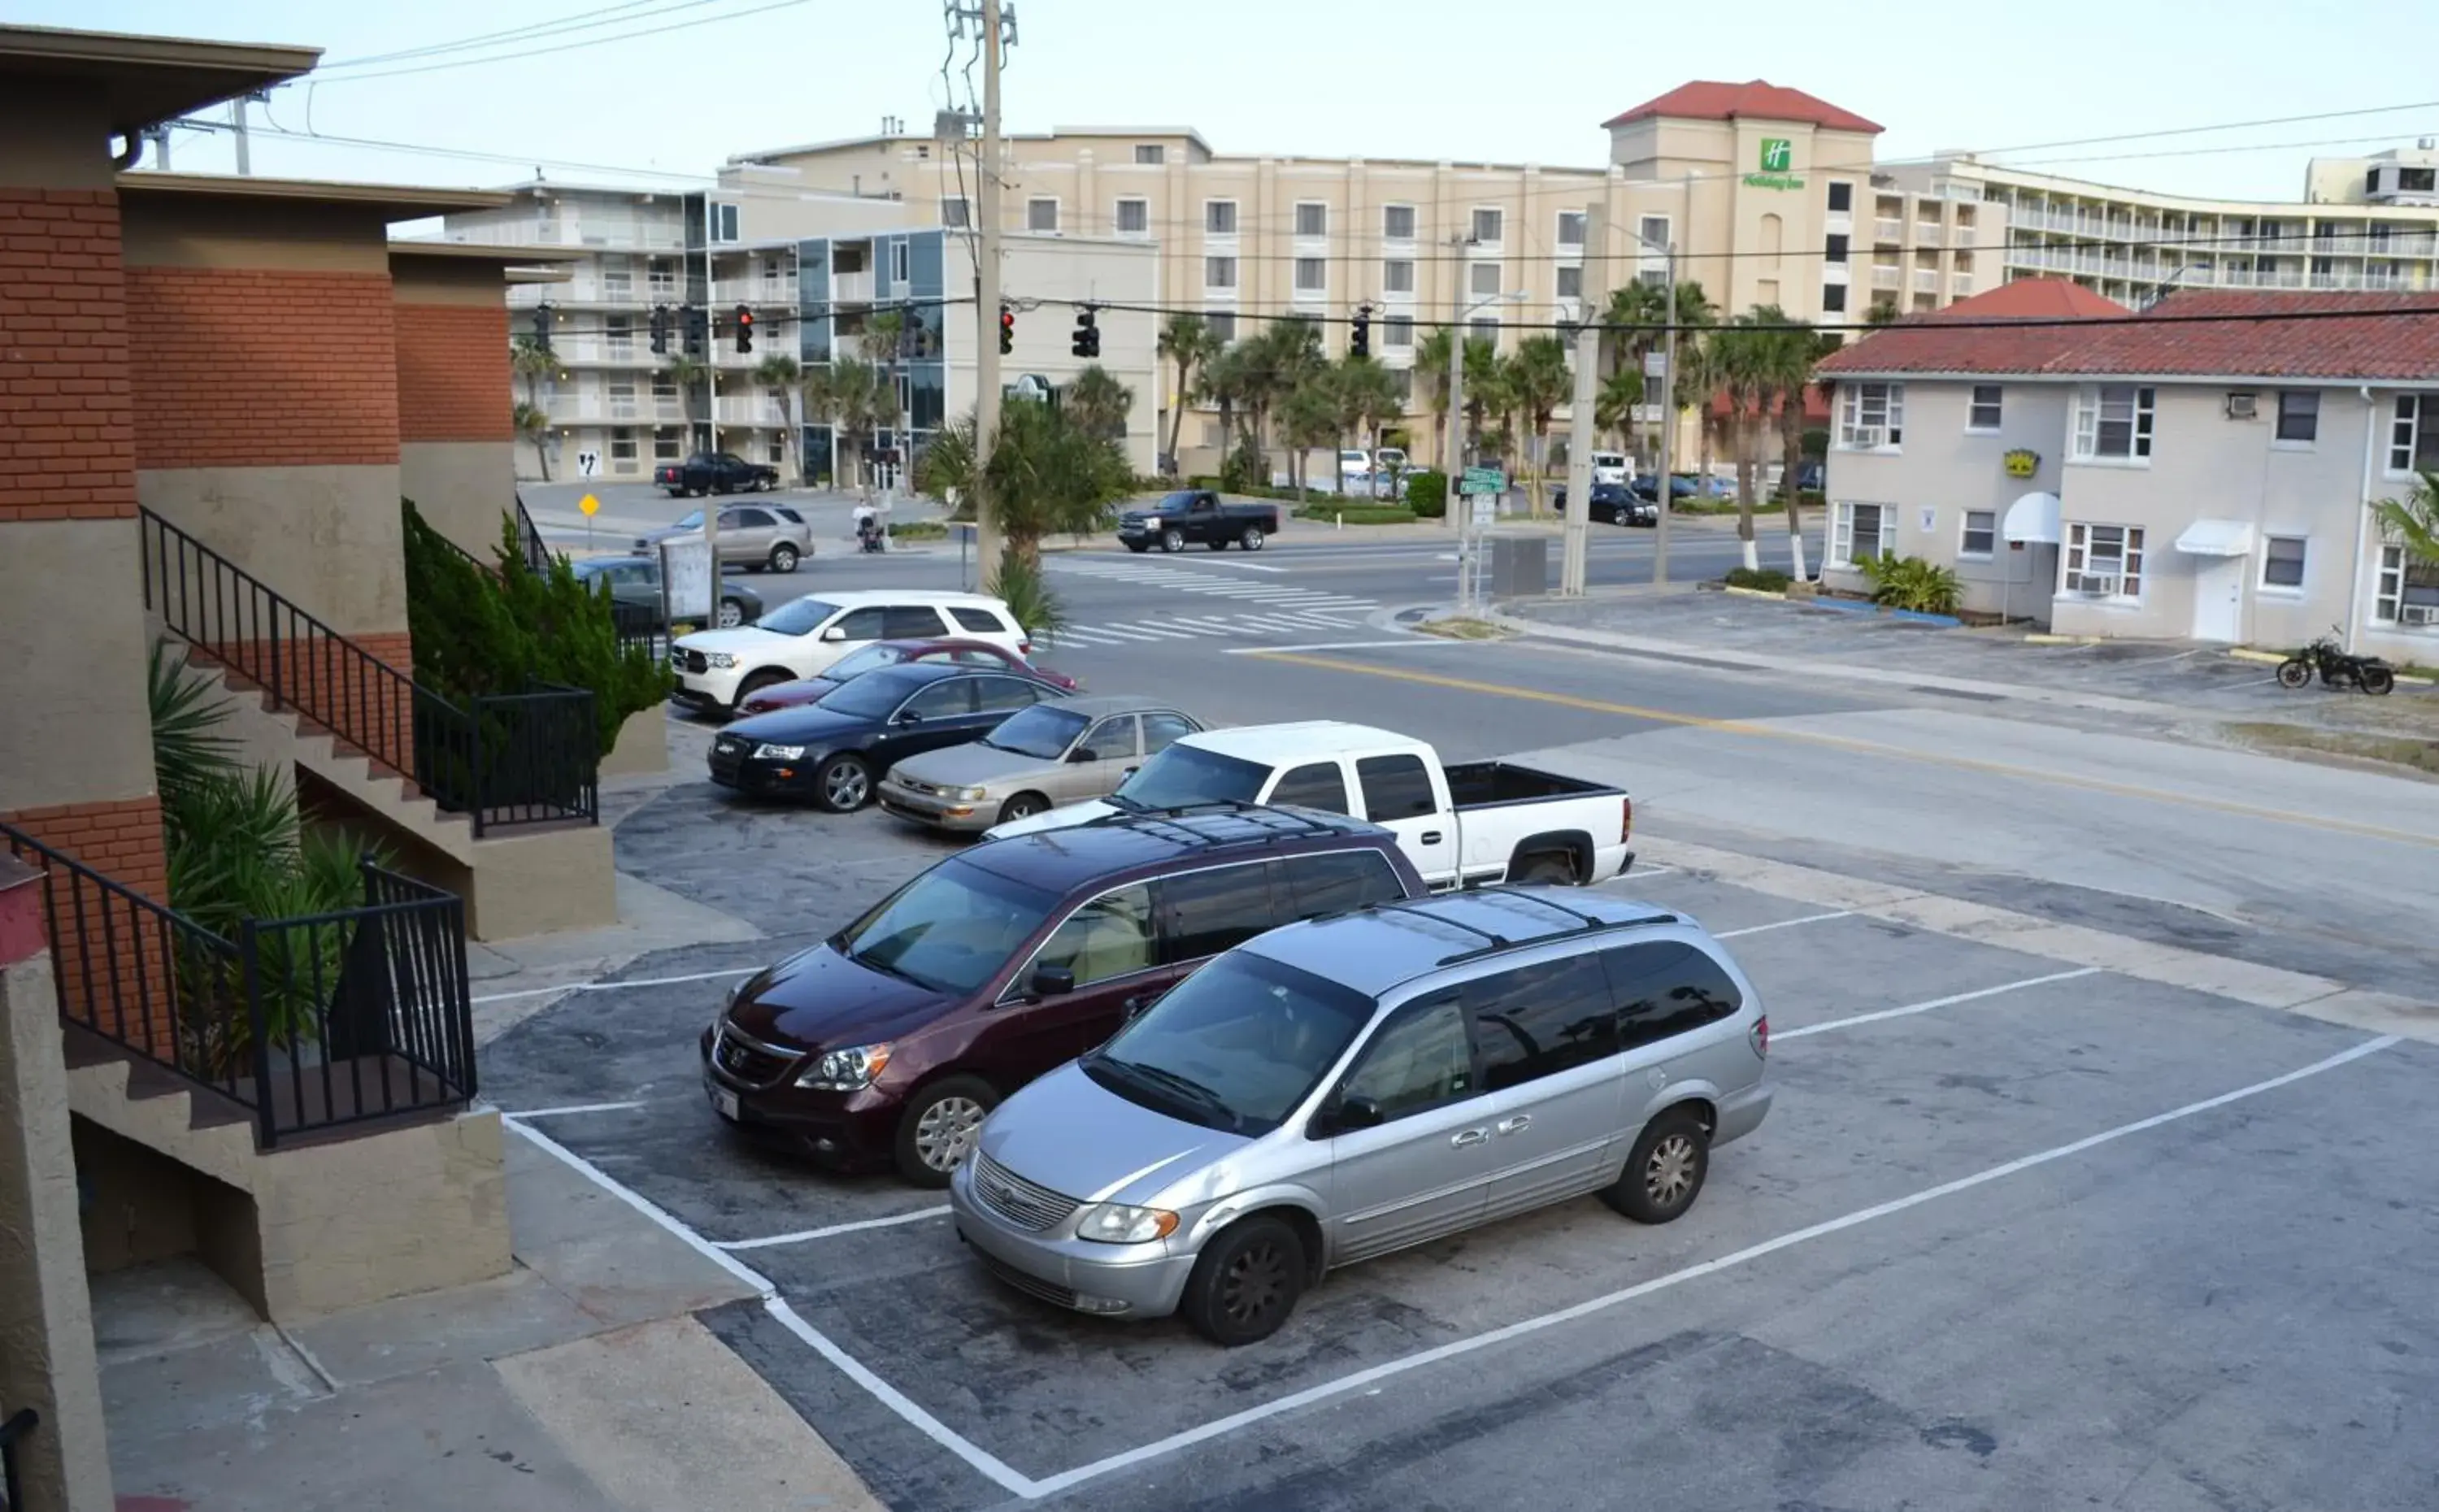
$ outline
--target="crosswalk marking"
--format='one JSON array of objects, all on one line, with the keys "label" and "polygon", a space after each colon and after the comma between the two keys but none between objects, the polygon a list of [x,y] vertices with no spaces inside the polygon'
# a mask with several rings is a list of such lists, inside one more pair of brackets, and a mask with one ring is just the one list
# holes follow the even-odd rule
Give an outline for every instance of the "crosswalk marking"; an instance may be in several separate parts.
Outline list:
[{"label": "crosswalk marking", "polygon": [[1054,571],[1070,575],[1135,583],[1168,591],[1196,594],[1279,607],[1377,607],[1377,601],[1321,590],[1217,577],[1208,573],[1149,563],[1130,563],[1070,558],[1053,558],[1045,564]]},{"label": "crosswalk marking", "polygon": [[1366,611],[1343,608],[1337,611],[1278,612],[1232,615],[1169,616],[1150,619],[1068,625],[1045,639],[1053,647],[1120,647],[1231,637],[1261,638],[1309,634],[1317,630],[1344,631],[1362,626]]}]

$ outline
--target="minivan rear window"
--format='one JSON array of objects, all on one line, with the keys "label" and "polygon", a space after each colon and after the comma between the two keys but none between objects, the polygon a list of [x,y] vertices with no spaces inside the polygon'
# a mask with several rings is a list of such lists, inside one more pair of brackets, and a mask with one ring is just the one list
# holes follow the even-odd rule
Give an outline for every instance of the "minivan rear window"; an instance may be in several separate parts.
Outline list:
[{"label": "minivan rear window", "polygon": [[1721,966],[1705,952],[1682,942],[1647,941],[1604,951],[1600,956],[1616,1007],[1621,1048],[1629,1049],[1661,1041],[1734,1015],[1742,1007],[1741,995]]}]

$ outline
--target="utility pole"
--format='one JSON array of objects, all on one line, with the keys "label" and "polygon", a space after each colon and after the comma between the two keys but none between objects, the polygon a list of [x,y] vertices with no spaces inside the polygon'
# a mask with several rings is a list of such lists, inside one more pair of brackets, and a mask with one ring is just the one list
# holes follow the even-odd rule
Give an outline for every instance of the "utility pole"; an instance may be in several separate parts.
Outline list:
[{"label": "utility pole", "polygon": [[[1460,257],[1450,259],[1451,331],[1448,382],[1449,437],[1448,441],[1445,521],[1458,531],[1461,543],[1467,537],[1468,527],[1459,513],[1461,499],[1457,491],[1465,465],[1464,428],[1462,390],[1465,351],[1468,343],[1464,316],[1467,283],[1467,266]],[[1459,253],[1471,240],[1468,235],[1448,238],[1447,246]],[[1464,559],[1461,553],[1460,586],[1465,580]]]},{"label": "utility pole", "polygon": [[[717,365],[719,351],[716,329],[712,313],[715,304],[713,248],[720,219],[720,208],[707,193],[704,198],[703,253],[705,280],[703,292],[703,358],[706,394],[706,419],[709,454],[716,459],[719,450]],[[706,608],[705,628],[717,628],[722,596],[722,581],[719,557],[720,495],[706,484],[703,509],[703,535],[710,564],[710,599]]]},{"label": "utility pole", "polygon": [[1654,566],[1654,588],[1664,589],[1668,581],[1669,538],[1673,506],[1672,445],[1678,418],[1674,400],[1678,311],[1677,288],[1677,250],[1673,235],[1665,248],[1665,258],[1664,362],[1661,377],[1661,418],[1658,463]]},{"label": "utility pole", "polygon": [[1595,442],[1598,368],[1602,334],[1597,316],[1606,300],[1607,237],[1605,202],[1595,201],[1587,207],[1580,284],[1581,320],[1576,332],[1571,418],[1560,595],[1579,596],[1587,592],[1589,505],[1592,489],[1592,453]]},{"label": "utility pole", "polygon": [[989,498],[985,477],[1000,426],[1003,382],[999,349],[1002,289],[1001,148],[1002,0],[981,0],[984,75],[981,151],[975,214],[980,225],[976,282],[976,380],[974,498],[979,580],[988,587],[994,579],[1004,547],[994,502]]},{"label": "utility pole", "polygon": [[253,95],[242,95],[231,100],[229,106],[234,132],[237,172],[240,176],[250,176],[251,172],[247,105]]}]

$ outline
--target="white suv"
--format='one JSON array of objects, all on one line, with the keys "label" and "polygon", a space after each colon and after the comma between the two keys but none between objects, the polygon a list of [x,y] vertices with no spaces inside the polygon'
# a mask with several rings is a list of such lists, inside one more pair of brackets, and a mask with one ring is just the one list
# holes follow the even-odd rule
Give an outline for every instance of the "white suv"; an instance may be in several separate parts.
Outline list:
[{"label": "white suv", "polygon": [[678,702],[698,708],[731,714],[744,698],[765,685],[817,676],[846,655],[880,641],[963,639],[984,641],[1029,657],[1033,645],[1001,599],[972,594],[884,589],[827,593],[798,598],[762,615],[755,625],[702,631],[678,638],[670,651]]}]

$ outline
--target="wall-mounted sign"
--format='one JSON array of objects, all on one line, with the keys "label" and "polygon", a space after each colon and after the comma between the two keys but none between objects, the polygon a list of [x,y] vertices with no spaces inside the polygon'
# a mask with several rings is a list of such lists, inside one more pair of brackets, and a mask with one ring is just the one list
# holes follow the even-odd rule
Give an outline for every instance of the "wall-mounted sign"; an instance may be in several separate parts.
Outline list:
[{"label": "wall-mounted sign", "polygon": [[2006,475],[2012,478],[2031,478],[2038,472],[2040,459],[2038,454],[2027,449],[2013,449],[2004,454],[2003,462]]},{"label": "wall-mounted sign", "polygon": [[1804,180],[1791,174],[1792,157],[1792,139],[1778,137],[1764,137],[1759,140],[1758,171],[1746,175],[1744,182],[1750,187],[1777,189],[1802,189],[1806,185]]}]

